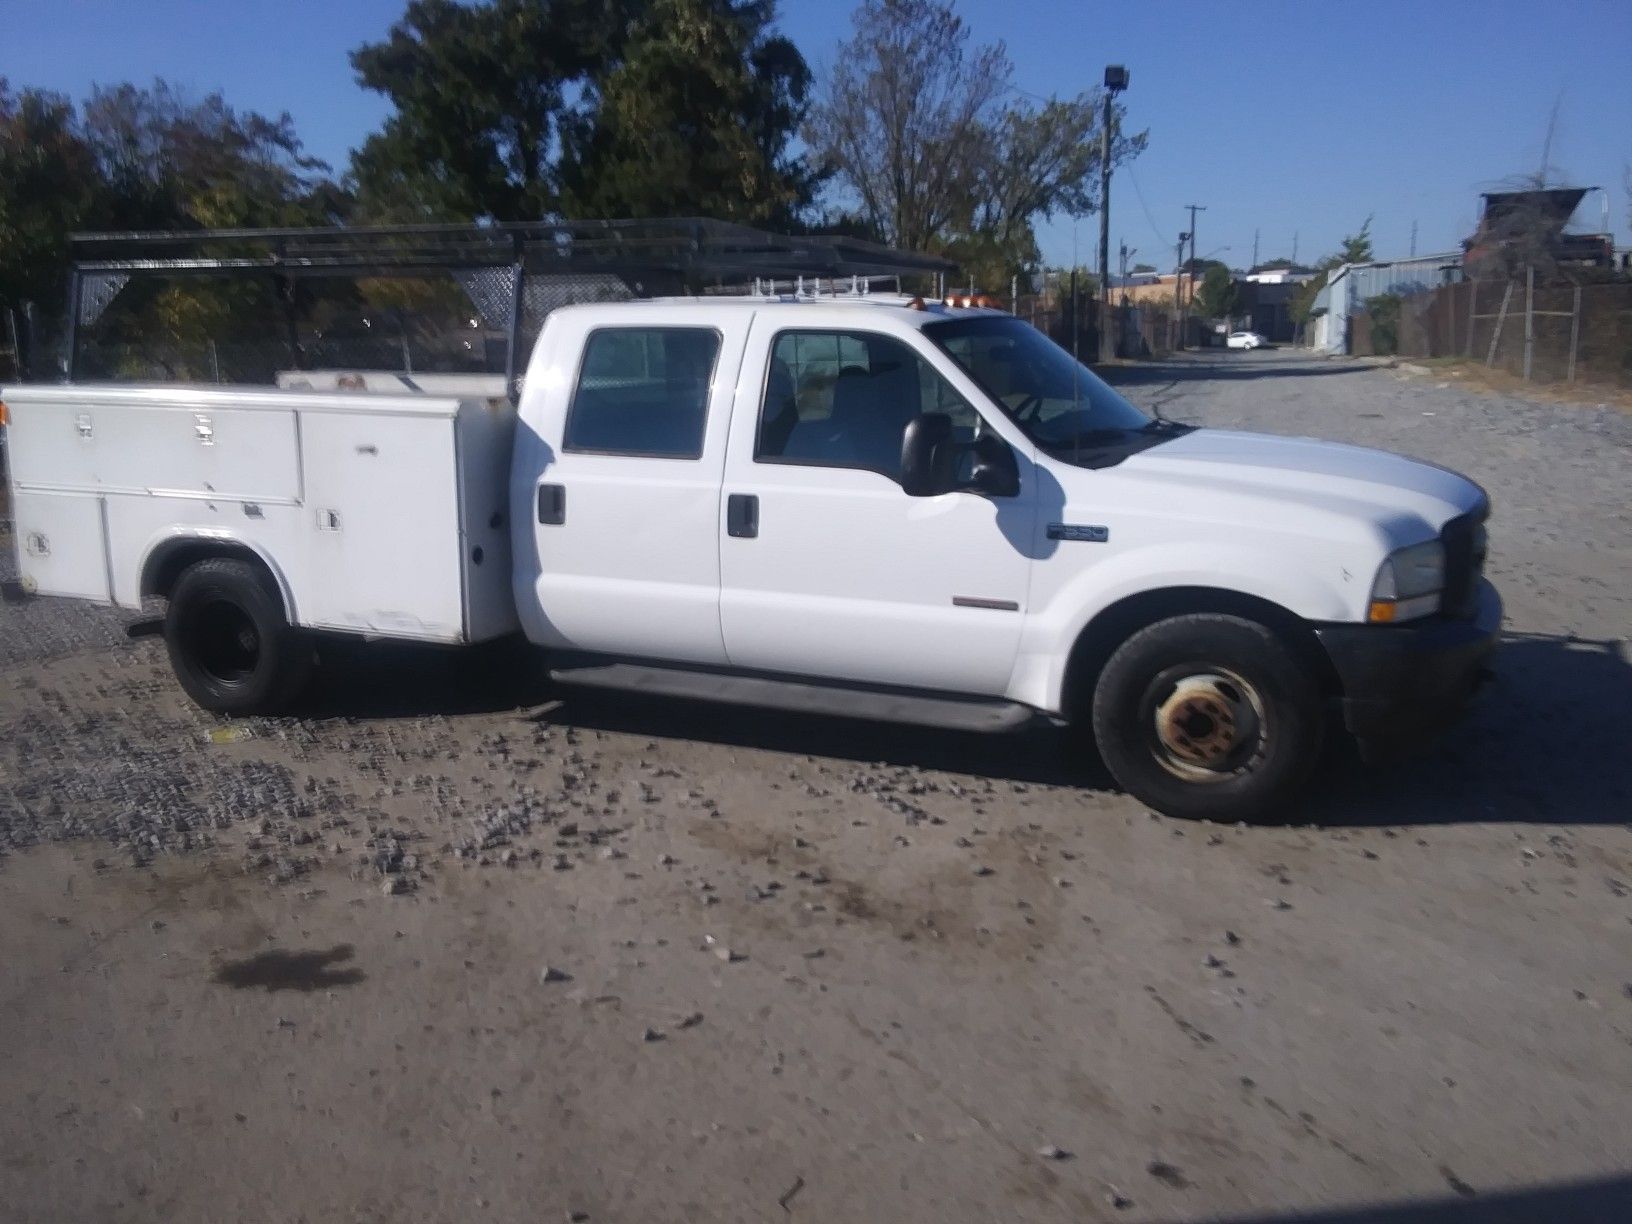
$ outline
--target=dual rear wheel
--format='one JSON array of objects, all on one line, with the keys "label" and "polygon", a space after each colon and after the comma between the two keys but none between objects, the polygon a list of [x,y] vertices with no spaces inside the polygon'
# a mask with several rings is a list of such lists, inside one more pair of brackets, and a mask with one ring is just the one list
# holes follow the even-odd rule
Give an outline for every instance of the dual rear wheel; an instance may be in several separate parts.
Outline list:
[{"label": "dual rear wheel", "polygon": [[191,565],[181,574],[171,592],[163,631],[172,667],[185,692],[201,707],[215,712],[238,715],[275,712],[286,708],[304,689],[313,667],[313,647],[308,637],[288,622],[280,595],[266,571],[248,561],[214,557]]}]

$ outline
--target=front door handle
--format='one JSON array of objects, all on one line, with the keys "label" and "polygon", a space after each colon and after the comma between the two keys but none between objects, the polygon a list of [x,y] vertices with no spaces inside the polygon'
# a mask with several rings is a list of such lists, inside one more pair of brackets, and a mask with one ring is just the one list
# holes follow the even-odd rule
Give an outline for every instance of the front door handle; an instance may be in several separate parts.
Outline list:
[{"label": "front door handle", "polygon": [[537,518],[540,525],[564,525],[566,499],[564,486],[557,484],[539,484],[537,491]]},{"label": "front door handle", "polygon": [[758,534],[759,520],[759,501],[757,495],[743,494],[732,494],[728,496],[727,519],[727,527],[728,535],[738,538],[756,538]]}]

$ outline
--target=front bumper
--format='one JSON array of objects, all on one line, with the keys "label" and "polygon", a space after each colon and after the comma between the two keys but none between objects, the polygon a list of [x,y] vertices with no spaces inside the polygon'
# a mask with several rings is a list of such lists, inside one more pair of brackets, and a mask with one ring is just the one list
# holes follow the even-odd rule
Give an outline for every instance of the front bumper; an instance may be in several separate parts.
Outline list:
[{"label": "front bumper", "polygon": [[1497,642],[1503,611],[1499,594],[1488,581],[1479,582],[1476,611],[1472,618],[1433,617],[1403,625],[1323,624],[1313,627],[1335,670],[1341,686],[1341,706],[1345,724],[1359,742],[1363,756],[1372,760],[1413,748],[1454,721],[1486,673],[1486,662]]}]

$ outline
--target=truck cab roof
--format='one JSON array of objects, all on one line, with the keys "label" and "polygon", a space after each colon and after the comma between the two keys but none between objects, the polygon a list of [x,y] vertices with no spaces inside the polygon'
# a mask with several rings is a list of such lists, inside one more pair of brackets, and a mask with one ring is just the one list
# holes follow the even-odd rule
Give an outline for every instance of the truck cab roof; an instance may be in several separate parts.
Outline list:
[{"label": "truck cab roof", "polygon": [[610,315],[635,310],[649,311],[655,307],[710,314],[785,311],[791,320],[886,318],[896,324],[919,329],[934,322],[975,317],[1008,317],[1009,312],[986,306],[962,306],[905,294],[868,294],[805,295],[801,294],[692,296],[660,297],[616,302],[562,306],[556,313],[606,312]]}]

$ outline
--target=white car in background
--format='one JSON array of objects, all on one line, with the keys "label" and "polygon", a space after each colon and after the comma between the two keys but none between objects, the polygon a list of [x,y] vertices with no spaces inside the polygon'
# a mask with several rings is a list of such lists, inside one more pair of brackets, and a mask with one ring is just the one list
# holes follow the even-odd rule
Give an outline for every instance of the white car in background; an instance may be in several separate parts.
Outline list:
[{"label": "white car in background", "polygon": [[1250,331],[1239,331],[1230,334],[1226,340],[1226,347],[1233,349],[1242,349],[1249,350],[1268,346],[1267,338],[1258,333]]}]

